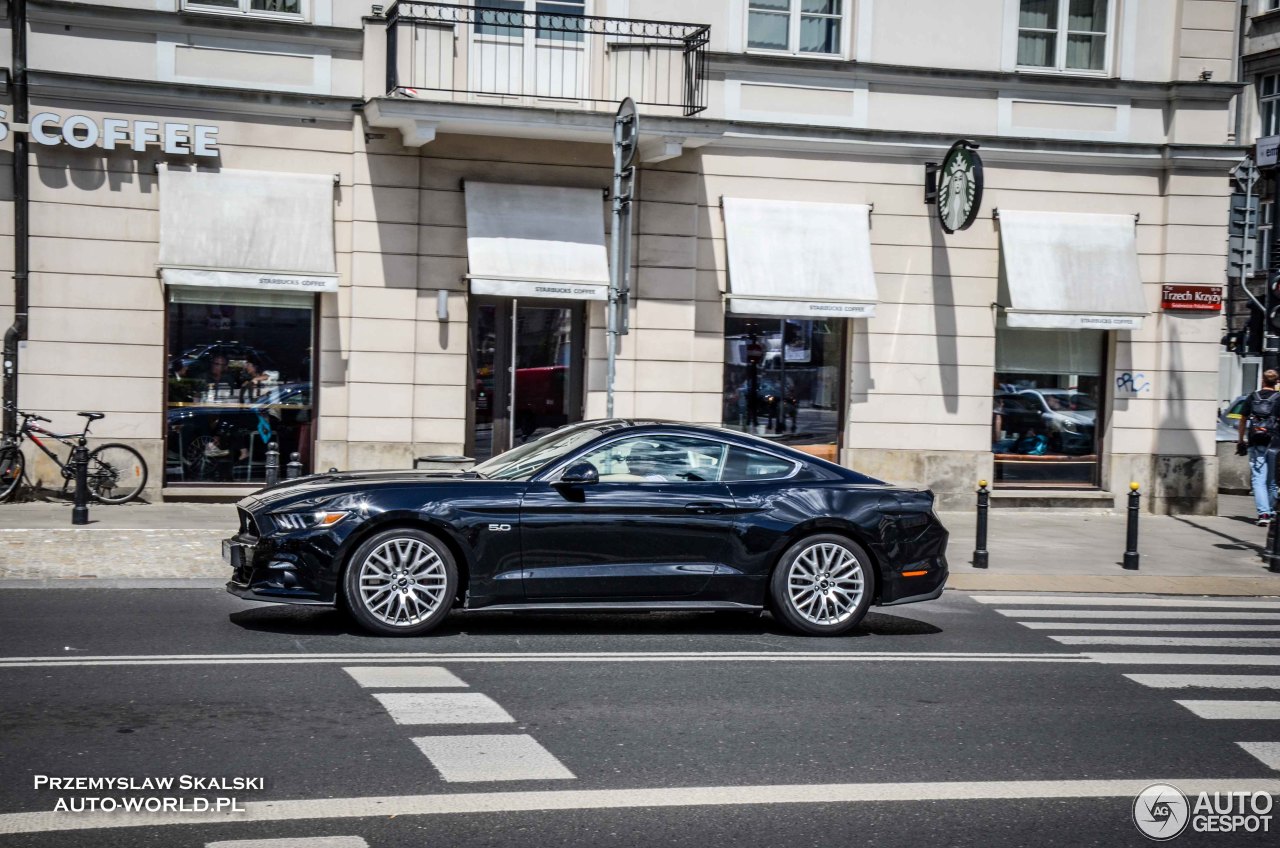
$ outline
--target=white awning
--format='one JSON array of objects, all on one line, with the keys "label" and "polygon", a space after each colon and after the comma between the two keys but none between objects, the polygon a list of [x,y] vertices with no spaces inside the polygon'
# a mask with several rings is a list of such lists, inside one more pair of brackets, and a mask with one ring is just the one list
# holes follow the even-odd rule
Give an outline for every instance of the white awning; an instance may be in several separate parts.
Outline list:
[{"label": "white awning", "polygon": [[830,317],[869,317],[874,315],[877,296],[870,248],[870,207],[866,205],[752,199],[724,197],[722,201],[726,231],[730,290],[727,309],[731,312],[779,316]]},{"label": "white awning", "polygon": [[1003,272],[1001,298],[1008,327],[1139,330],[1148,311],[1138,264],[1134,217],[1129,215],[1066,213],[1008,210],[1001,208],[999,218]]},{"label": "white awning", "polygon": [[338,280],[334,264],[333,175],[306,175],[237,170],[204,173],[160,167],[160,274],[165,284],[178,285],[320,292],[337,292]]},{"label": "white awning", "polygon": [[605,247],[603,196],[599,189],[589,189],[469,182],[465,183],[468,259],[470,288],[474,294],[585,300],[607,300],[609,283],[608,255]]}]

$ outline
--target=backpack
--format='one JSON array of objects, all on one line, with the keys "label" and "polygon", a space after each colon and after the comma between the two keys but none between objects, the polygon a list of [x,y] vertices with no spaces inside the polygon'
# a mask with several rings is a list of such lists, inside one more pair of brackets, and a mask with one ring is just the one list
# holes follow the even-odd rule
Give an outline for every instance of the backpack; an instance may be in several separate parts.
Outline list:
[{"label": "backpack", "polygon": [[[1268,441],[1271,434],[1276,428],[1276,421],[1277,415],[1280,411],[1277,407],[1277,402],[1280,398],[1280,391],[1272,390],[1258,390],[1251,395],[1248,410],[1248,427],[1250,443],[1262,443]],[[1263,391],[1269,392],[1264,396]]]}]

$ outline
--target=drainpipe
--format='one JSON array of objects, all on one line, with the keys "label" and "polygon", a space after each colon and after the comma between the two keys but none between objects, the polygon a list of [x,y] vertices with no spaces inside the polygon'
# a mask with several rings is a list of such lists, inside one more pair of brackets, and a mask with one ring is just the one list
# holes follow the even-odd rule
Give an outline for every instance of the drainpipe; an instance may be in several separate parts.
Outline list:
[{"label": "drainpipe", "polygon": [[[4,334],[3,352],[3,396],[6,404],[16,407],[18,402],[18,374],[19,344],[27,338],[28,326],[29,262],[29,198],[28,171],[29,157],[27,124],[29,119],[27,65],[26,0],[11,0],[12,54],[11,70],[14,113],[11,124],[13,132],[14,243],[14,321]],[[6,408],[3,414],[4,433],[13,434],[17,430],[16,413]]]}]

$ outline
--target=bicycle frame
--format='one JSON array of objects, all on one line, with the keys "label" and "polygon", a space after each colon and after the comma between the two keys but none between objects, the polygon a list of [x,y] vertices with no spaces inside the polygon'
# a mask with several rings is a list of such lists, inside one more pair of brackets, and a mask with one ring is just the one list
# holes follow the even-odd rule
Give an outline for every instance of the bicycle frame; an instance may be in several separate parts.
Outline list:
[{"label": "bicycle frame", "polygon": [[59,434],[45,429],[29,421],[24,421],[20,427],[15,444],[20,444],[24,437],[33,443],[61,469],[65,479],[71,460],[70,455],[65,462],[35,434],[40,434],[74,450],[76,443],[80,438],[87,437],[91,422],[87,422],[84,431],[80,433]]}]

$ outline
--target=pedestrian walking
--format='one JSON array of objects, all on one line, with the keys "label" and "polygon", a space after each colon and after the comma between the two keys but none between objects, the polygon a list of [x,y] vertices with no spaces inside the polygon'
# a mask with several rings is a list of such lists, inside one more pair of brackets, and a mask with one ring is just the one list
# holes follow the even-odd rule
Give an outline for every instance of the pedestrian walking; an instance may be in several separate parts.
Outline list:
[{"label": "pedestrian walking", "polygon": [[1275,456],[1280,445],[1280,440],[1273,439],[1276,415],[1280,412],[1277,387],[1280,382],[1280,373],[1269,368],[1262,376],[1263,386],[1250,396],[1240,419],[1237,454],[1249,457],[1251,486],[1255,501],[1258,526],[1267,526],[1274,518],[1277,493],[1275,474]]}]

